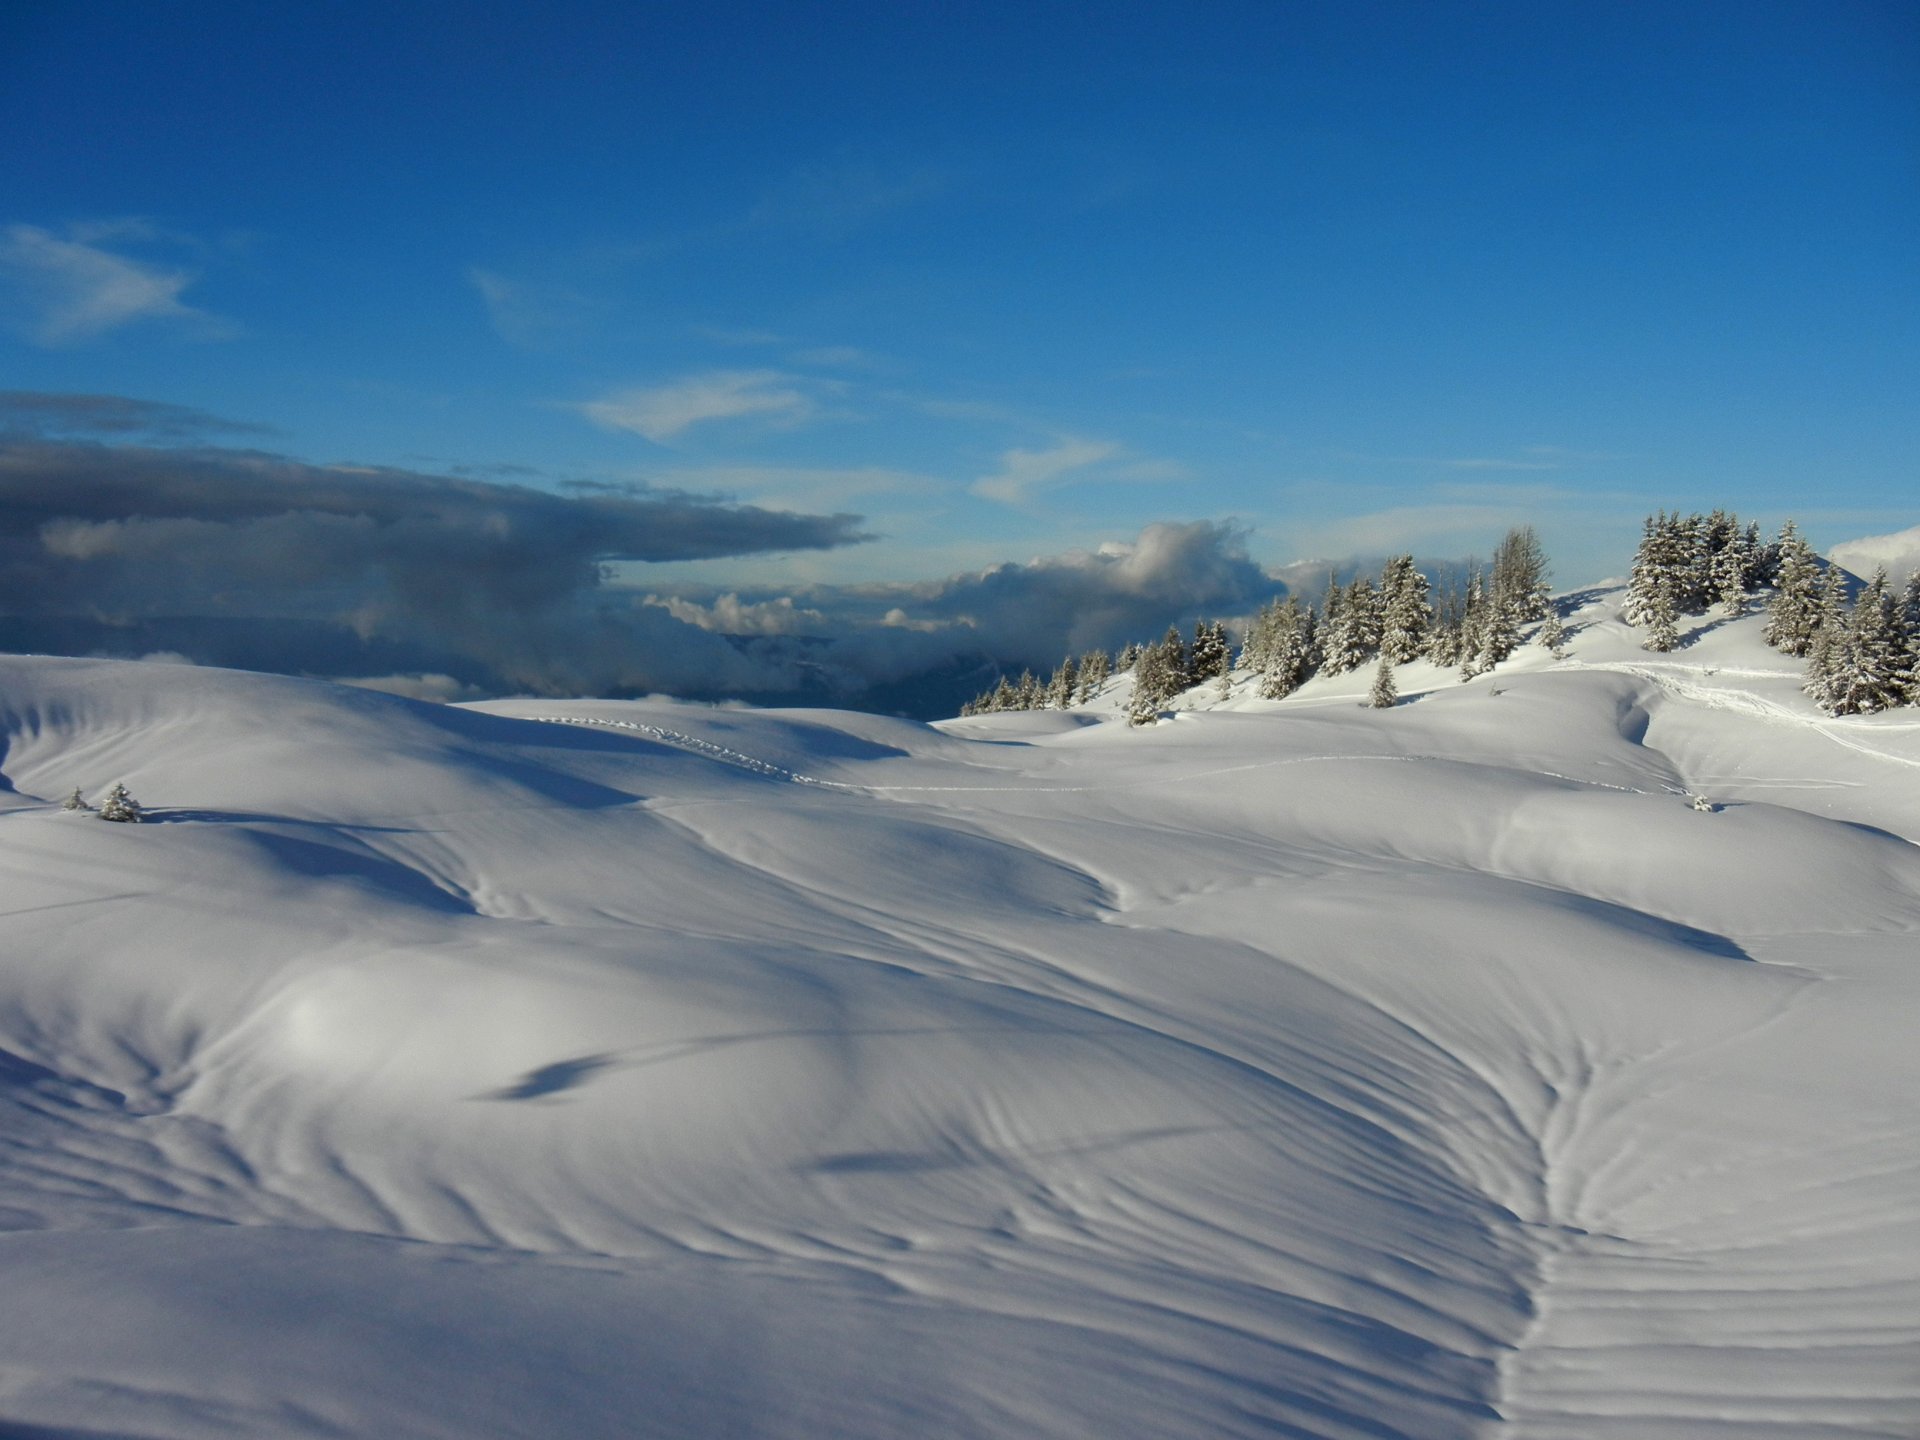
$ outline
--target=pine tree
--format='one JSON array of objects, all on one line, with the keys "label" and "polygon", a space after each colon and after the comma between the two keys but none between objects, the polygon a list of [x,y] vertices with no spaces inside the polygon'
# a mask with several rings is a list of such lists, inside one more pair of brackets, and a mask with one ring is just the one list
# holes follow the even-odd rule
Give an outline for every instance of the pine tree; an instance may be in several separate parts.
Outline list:
[{"label": "pine tree", "polygon": [[1665,515],[1663,510],[1658,517],[1648,515],[1643,522],[1643,534],[1631,563],[1628,584],[1621,611],[1622,618],[1629,625],[1642,627],[1646,624],[1650,598],[1660,554],[1659,526],[1664,525]]},{"label": "pine tree", "polygon": [[1356,669],[1370,661],[1378,653],[1381,632],[1377,593],[1365,578],[1357,578],[1339,592],[1338,606],[1331,605],[1333,592],[1329,594],[1329,616],[1322,628],[1323,668],[1327,674],[1340,674]]},{"label": "pine tree", "polygon": [[1193,684],[1217,677],[1222,666],[1231,664],[1231,648],[1223,623],[1218,621],[1206,622],[1196,622],[1193,639],[1189,652],[1188,670]]},{"label": "pine tree", "polygon": [[92,812],[94,807],[85,800],[80,789],[76,786],[61,804],[62,811],[73,812]]},{"label": "pine tree", "polygon": [[1550,608],[1538,634],[1538,641],[1555,659],[1564,659],[1566,655],[1567,633],[1558,609]]},{"label": "pine tree", "polygon": [[1420,657],[1435,615],[1428,597],[1430,588],[1427,577],[1414,567],[1411,553],[1389,558],[1383,569],[1381,587],[1381,621],[1380,652],[1398,665]]},{"label": "pine tree", "polygon": [[1134,681],[1128,707],[1129,724],[1137,726],[1156,722],[1164,702],[1177,692],[1167,661],[1164,645],[1142,647],[1133,667]]},{"label": "pine tree", "polygon": [[1272,634],[1260,674],[1259,695],[1266,699],[1280,699],[1292,693],[1311,676],[1318,663],[1317,624],[1314,611],[1291,596],[1274,610]]},{"label": "pine tree", "polygon": [[1165,672],[1166,698],[1170,699],[1190,687],[1195,679],[1191,666],[1191,654],[1177,627],[1170,625],[1158,647]]},{"label": "pine tree", "polygon": [[1096,697],[1110,676],[1112,669],[1112,659],[1104,649],[1095,649],[1084,654],[1080,659],[1077,702],[1084,703]]},{"label": "pine tree", "polygon": [[1465,683],[1484,671],[1483,654],[1485,646],[1487,603],[1480,570],[1476,567],[1470,572],[1462,608],[1462,616],[1458,638],[1460,680]]},{"label": "pine tree", "polygon": [[1783,526],[1775,546],[1774,584],[1776,590],[1768,609],[1763,639],[1770,645],[1795,658],[1807,656],[1819,625],[1821,585],[1816,557],[1790,518]]},{"label": "pine tree", "polygon": [[97,818],[107,821],[123,823],[141,823],[145,816],[139,802],[133,798],[122,783],[115,782],[97,810]]},{"label": "pine tree", "polygon": [[1821,582],[1815,627],[1806,656],[1805,691],[1821,708],[1831,710],[1850,670],[1845,603],[1845,582],[1839,566],[1829,565]]},{"label": "pine tree", "polygon": [[1905,646],[1895,597],[1891,594],[1884,569],[1878,569],[1855,603],[1845,627],[1845,639],[1828,647],[1822,682],[1815,698],[1831,713],[1839,715],[1871,714],[1903,703]]},{"label": "pine tree", "polygon": [[1649,632],[1642,648],[1658,653],[1668,653],[1678,647],[1680,638],[1677,626],[1678,610],[1671,577],[1663,574],[1657,580],[1648,600],[1646,624]]},{"label": "pine tree", "polygon": [[1747,589],[1747,575],[1750,569],[1744,547],[1744,535],[1735,529],[1728,543],[1712,558],[1711,585],[1722,614],[1728,618],[1737,618],[1744,613]]},{"label": "pine tree", "polygon": [[1534,528],[1522,525],[1509,530],[1496,550],[1491,571],[1491,591],[1497,606],[1503,607],[1515,626],[1545,618],[1549,593],[1546,582],[1549,566]]},{"label": "pine tree", "polygon": [[1433,621],[1429,628],[1424,654],[1431,663],[1442,668],[1452,667],[1461,661],[1462,600],[1457,588],[1450,588],[1435,608]]},{"label": "pine tree", "polygon": [[1068,654],[1050,679],[1046,693],[1046,701],[1049,706],[1060,709],[1067,709],[1075,702],[1078,673],[1078,666],[1074,657]]},{"label": "pine tree", "polygon": [[1382,654],[1369,694],[1368,703],[1371,707],[1381,709],[1394,707],[1398,697],[1392,660]]},{"label": "pine tree", "polygon": [[1902,695],[1904,705],[1920,705],[1920,569],[1916,569],[1908,578],[1902,591],[1898,607],[1903,635]]}]

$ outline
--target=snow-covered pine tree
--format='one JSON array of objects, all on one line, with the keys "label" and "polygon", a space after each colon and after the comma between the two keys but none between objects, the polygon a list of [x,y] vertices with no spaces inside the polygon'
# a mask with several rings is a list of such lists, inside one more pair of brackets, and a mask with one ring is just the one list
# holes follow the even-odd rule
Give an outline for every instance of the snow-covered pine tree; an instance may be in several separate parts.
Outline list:
[{"label": "snow-covered pine tree", "polygon": [[1829,647],[1816,701],[1835,715],[1872,714],[1901,704],[1904,698],[1905,642],[1896,602],[1883,567],[1877,571],[1855,602],[1845,628],[1845,640]]},{"label": "snow-covered pine tree", "polygon": [[1538,634],[1538,642],[1556,659],[1566,658],[1567,631],[1557,608],[1550,606]]},{"label": "snow-covered pine tree", "polygon": [[1112,672],[1112,659],[1104,649],[1095,649],[1085,653],[1081,658],[1079,666],[1079,679],[1076,700],[1083,704],[1097,696]]},{"label": "snow-covered pine tree", "polygon": [[1422,654],[1433,619],[1433,608],[1429,600],[1430,586],[1426,576],[1414,567],[1411,553],[1389,558],[1383,569],[1381,585],[1381,621],[1380,652],[1397,664],[1409,662]]},{"label": "snow-covered pine tree", "polygon": [[1920,569],[1916,569],[1908,578],[1902,590],[1898,608],[1902,626],[1904,651],[1903,674],[1903,704],[1920,706]]},{"label": "snow-covered pine tree", "polygon": [[1121,648],[1114,660],[1114,673],[1119,674],[1132,670],[1138,658],[1141,648],[1139,644],[1131,642]]},{"label": "snow-covered pine tree", "polygon": [[1314,611],[1290,595],[1274,612],[1273,636],[1262,667],[1259,694],[1265,699],[1280,699],[1293,692],[1311,676],[1318,663],[1317,623]]},{"label": "snow-covered pine tree", "polygon": [[1715,512],[1714,516],[1702,516],[1696,512],[1685,517],[1675,516],[1675,605],[1677,614],[1703,611],[1711,602],[1711,560],[1714,548],[1714,536],[1724,529],[1724,512]]},{"label": "snow-covered pine tree", "polygon": [[1051,708],[1067,709],[1075,702],[1078,674],[1078,663],[1070,653],[1056,669],[1049,681],[1046,693],[1046,702]]},{"label": "snow-covered pine tree", "polygon": [[1141,649],[1133,667],[1133,686],[1128,705],[1129,723],[1136,726],[1155,723],[1163,705],[1178,689],[1168,667],[1164,645],[1152,645]]},{"label": "snow-covered pine tree", "polygon": [[[1369,580],[1359,577],[1338,591],[1339,601],[1322,628],[1322,667],[1327,674],[1340,674],[1359,668],[1374,658],[1379,649],[1380,627],[1377,595]],[[1329,591],[1330,607],[1334,592]]]},{"label": "snow-covered pine tree", "polygon": [[1495,552],[1491,572],[1490,591],[1496,603],[1504,606],[1516,626],[1544,618],[1548,604],[1548,564],[1537,534],[1530,525],[1512,527],[1503,538]]},{"label": "snow-covered pine tree", "polygon": [[1487,624],[1487,601],[1480,569],[1476,566],[1470,571],[1462,607],[1462,616],[1458,638],[1460,681],[1466,682],[1483,672],[1483,657]]},{"label": "snow-covered pine tree", "polygon": [[1394,675],[1393,662],[1383,653],[1380,658],[1372,684],[1367,703],[1374,708],[1391,708],[1396,704],[1398,696]]},{"label": "snow-covered pine tree", "polygon": [[1520,644],[1521,598],[1511,586],[1500,586],[1497,570],[1493,578],[1495,583],[1490,587],[1485,606],[1486,616],[1481,646],[1479,670],[1489,671],[1512,655]]},{"label": "snow-covered pine tree", "polygon": [[1257,674],[1263,673],[1266,667],[1266,659],[1273,643],[1275,619],[1279,604],[1277,596],[1255,612],[1246,630],[1238,662],[1240,666]]},{"label": "snow-covered pine tree", "polygon": [[1620,613],[1627,624],[1644,628],[1650,620],[1652,595],[1659,576],[1667,566],[1667,551],[1666,513],[1663,509],[1657,516],[1647,516],[1643,522],[1643,534],[1631,564],[1627,589]]},{"label": "snow-covered pine tree", "polygon": [[1196,621],[1193,640],[1189,652],[1188,670],[1193,684],[1218,677],[1223,665],[1231,666],[1231,649],[1223,622],[1216,621]]},{"label": "snow-covered pine tree", "polygon": [[1821,579],[1815,628],[1807,651],[1804,690],[1822,709],[1831,709],[1839,688],[1845,684],[1849,669],[1847,616],[1845,604],[1845,582],[1839,566],[1829,565]]},{"label": "snow-covered pine tree", "polygon": [[94,807],[86,801],[80,788],[76,787],[70,793],[62,802],[61,809],[68,812],[92,812]]},{"label": "snow-covered pine tree", "polygon": [[1728,618],[1737,618],[1744,613],[1747,593],[1747,576],[1751,567],[1746,553],[1744,533],[1734,528],[1722,548],[1712,557],[1710,575],[1711,588],[1722,614]]},{"label": "snow-covered pine tree", "polygon": [[1191,654],[1177,627],[1170,625],[1158,647],[1165,671],[1167,688],[1165,698],[1169,699],[1187,689],[1195,680],[1191,666]]},{"label": "snow-covered pine tree", "polygon": [[1642,648],[1658,653],[1668,653],[1678,647],[1680,638],[1677,626],[1678,613],[1673,576],[1669,573],[1658,576],[1648,599],[1646,609],[1648,634]]},{"label": "snow-covered pine tree", "polygon": [[1749,593],[1765,588],[1773,584],[1777,555],[1775,546],[1763,540],[1758,522],[1749,522],[1744,533],[1742,548],[1748,564],[1745,582]]},{"label": "snow-covered pine tree", "polygon": [[123,823],[141,823],[144,818],[142,808],[127,790],[124,784],[116,782],[104,798],[97,811],[97,818],[107,821]]},{"label": "snow-covered pine tree", "polygon": [[1821,582],[1815,554],[1800,534],[1793,520],[1785,521],[1775,545],[1774,595],[1768,607],[1763,639],[1774,648],[1797,658],[1807,656],[1819,625]]},{"label": "snow-covered pine tree", "polygon": [[1462,616],[1462,603],[1458,589],[1450,586],[1435,607],[1434,617],[1429,629],[1423,653],[1430,662],[1438,667],[1449,668],[1459,663],[1461,658],[1460,647]]}]

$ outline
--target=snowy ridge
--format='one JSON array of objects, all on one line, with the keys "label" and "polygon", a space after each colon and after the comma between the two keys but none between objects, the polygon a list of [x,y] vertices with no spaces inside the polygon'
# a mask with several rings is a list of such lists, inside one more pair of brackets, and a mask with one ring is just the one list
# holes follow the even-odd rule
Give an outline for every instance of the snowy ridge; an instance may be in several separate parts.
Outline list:
[{"label": "snowy ridge", "polygon": [[[863,715],[600,701],[437,707],[276,677],[101,662],[0,657],[0,1258],[13,1314],[0,1355],[0,1432],[174,1436],[821,1436],[1810,1437],[1900,1436],[1920,1424],[1920,1156],[1910,1018],[1920,994],[1920,735],[1896,719],[1820,721],[1745,620],[1704,627],[1671,663],[1647,663],[1602,596],[1576,617],[1569,663],[1532,651],[1471,685],[1409,665],[1395,710],[1360,708],[1365,676],[1319,681],[1284,703],[1235,698],[1141,731],[1090,708],[924,725]],[[150,807],[151,824],[120,827],[58,811],[59,796],[116,778]]]}]

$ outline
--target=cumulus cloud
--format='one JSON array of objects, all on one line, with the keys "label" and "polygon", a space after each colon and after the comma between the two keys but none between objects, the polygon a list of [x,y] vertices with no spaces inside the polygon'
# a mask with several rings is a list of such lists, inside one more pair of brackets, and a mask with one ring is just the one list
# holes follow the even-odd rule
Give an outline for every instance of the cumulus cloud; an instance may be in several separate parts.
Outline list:
[{"label": "cumulus cloud", "polygon": [[1897,533],[1865,537],[1836,544],[1829,548],[1828,557],[1858,577],[1869,578],[1877,568],[1885,568],[1891,581],[1897,585],[1904,583],[1906,577],[1920,570],[1920,525]]},{"label": "cumulus cloud", "polygon": [[1049,448],[1038,450],[1012,448],[1002,455],[1000,470],[975,481],[970,488],[975,495],[1007,503],[1022,503],[1036,490],[1058,483],[1071,474],[1119,454],[1120,447],[1112,443],[1068,438]]},{"label": "cumulus cloud", "polygon": [[719,420],[757,417],[787,424],[801,423],[816,413],[816,402],[792,375],[770,370],[719,370],[697,374],[663,386],[625,389],[576,407],[582,414],[605,428],[627,431],[661,444],[694,427]]},{"label": "cumulus cloud", "polygon": [[103,242],[126,229],[71,227],[64,235],[35,225],[13,224],[0,231],[0,279],[6,283],[10,327],[34,343],[54,347],[80,343],[136,322],[171,322],[205,338],[231,331],[227,323],[182,301],[180,296],[197,277],[192,271],[154,263],[111,250]]},{"label": "cumulus cloud", "polygon": [[783,596],[760,602],[745,602],[734,592],[727,592],[704,606],[696,601],[676,596],[646,595],[643,604],[665,608],[675,619],[703,630],[731,635],[785,635],[825,631],[828,623],[825,615],[817,610],[797,607],[791,597]]}]

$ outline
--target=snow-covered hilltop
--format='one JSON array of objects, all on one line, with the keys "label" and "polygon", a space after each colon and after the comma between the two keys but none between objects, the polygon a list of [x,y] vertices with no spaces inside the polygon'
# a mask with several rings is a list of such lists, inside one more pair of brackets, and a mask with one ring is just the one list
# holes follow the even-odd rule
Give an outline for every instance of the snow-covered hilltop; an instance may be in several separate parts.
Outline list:
[{"label": "snow-covered hilltop", "polygon": [[[1534,644],[1470,683],[1422,659],[1398,668],[1399,703],[1370,709],[1365,670],[1316,679],[1274,702],[1246,675],[1156,726],[1129,726],[1124,679],[1086,706],[921,725],[849,713],[712,709],[665,702],[506,702],[443,708],[294,679],[156,665],[0,656],[0,1433],[38,1436],[853,1437],[1846,1437],[1920,1432],[1920,1063],[1920,711],[1833,719],[1801,693],[1801,665],[1761,643],[1762,616],[1682,620],[1676,650],[1650,655],[1613,589],[1569,597],[1563,659]],[[122,781],[147,823],[109,825],[60,801]]]}]

